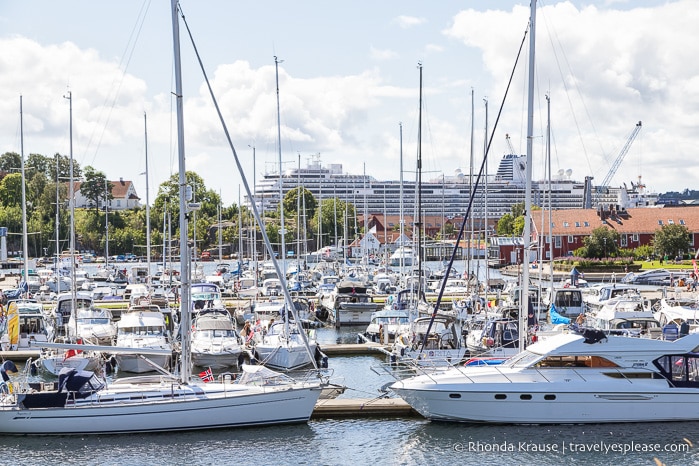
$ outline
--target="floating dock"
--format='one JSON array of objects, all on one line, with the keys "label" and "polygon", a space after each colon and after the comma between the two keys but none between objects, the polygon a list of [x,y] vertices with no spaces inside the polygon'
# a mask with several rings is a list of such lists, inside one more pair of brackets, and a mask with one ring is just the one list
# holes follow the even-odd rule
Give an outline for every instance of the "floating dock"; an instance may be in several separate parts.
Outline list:
[{"label": "floating dock", "polygon": [[40,355],[40,350],[29,350],[7,351],[0,351],[0,361],[10,360],[14,362],[25,362],[29,359],[36,360]]},{"label": "floating dock", "polygon": [[408,403],[399,398],[380,398],[376,399],[354,398],[337,398],[335,399],[322,399],[317,402],[312,414],[312,419],[336,418],[351,417],[372,417],[376,416],[409,417],[415,417],[419,415]]}]

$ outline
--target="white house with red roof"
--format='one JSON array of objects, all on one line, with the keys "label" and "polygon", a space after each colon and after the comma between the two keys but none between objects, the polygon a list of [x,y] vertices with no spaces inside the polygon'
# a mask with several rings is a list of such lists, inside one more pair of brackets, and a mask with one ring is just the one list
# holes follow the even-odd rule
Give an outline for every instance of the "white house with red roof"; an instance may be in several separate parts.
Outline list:
[{"label": "white house with red roof", "polygon": [[[112,186],[111,194],[113,198],[109,202],[109,210],[126,210],[136,208],[141,206],[139,197],[136,192],[133,182],[121,178],[117,181],[108,181]],[[76,208],[83,208],[94,207],[88,204],[88,199],[80,193],[81,182],[75,182],[75,204]]]}]

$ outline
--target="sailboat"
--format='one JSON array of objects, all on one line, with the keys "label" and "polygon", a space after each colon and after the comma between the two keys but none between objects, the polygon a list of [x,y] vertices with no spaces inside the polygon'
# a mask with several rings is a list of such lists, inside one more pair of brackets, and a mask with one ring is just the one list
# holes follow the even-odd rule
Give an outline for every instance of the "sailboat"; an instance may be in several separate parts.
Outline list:
[{"label": "sailboat", "polygon": [[414,225],[417,229],[417,262],[418,267],[417,292],[413,295],[413,289],[402,290],[394,304],[396,309],[401,308],[404,301],[403,296],[411,296],[407,304],[411,321],[409,328],[395,339],[392,350],[397,359],[412,365],[427,366],[445,366],[457,364],[465,357],[466,347],[462,344],[460,334],[456,330],[455,319],[445,315],[440,315],[437,321],[432,317],[419,315],[431,312],[430,306],[424,297],[425,290],[422,271],[421,198],[421,166],[422,84],[422,64],[419,64],[420,80],[420,94],[418,120],[418,173],[417,196],[418,222]]},{"label": "sailboat", "polygon": [[[277,261],[273,261],[279,279],[282,283],[282,291],[284,295],[284,308],[282,312],[282,322],[272,326],[255,346],[255,350],[258,354],[262,364],[276,369],[289,370],[300,368],[315,363],[315,355],[318,350],[318,345],[314,340],[307,337],[299,319],[295,318],[291,323],[291,315],[296,316],[295,307],[291,298],[284,274],[280,272],[286,268],[278,269]],[[279,164],[280,174],[282,170],[281,143],[281,127],[280,123],[278,67],[279,61],[275,56],[278,126]],[[284,234],[281,234],[281,244],[280,257],[286,257]],[[282,231],[284,224],[284,208],[280,212]],[[282,184],[280,179],[280,199],[283,199]]]},{"label": "sailboat", "polygon": [[[437,374],[418,375],[395,383],[390,387],[426,418],[463,422],[512,422],[516,423],[571,422],[627,421],[632,419],[621,415],[589,417],[590,408],[586,406],[582,415],[579,411],[572,416],[543,418],[534,413],[548,411],[541,405],[531,399],[555,399],[557,395],[548,395],[537,398],[541,393],[528,387],[535,379],[523,380],[496,368],[495,372],[487,366],[452,368]],[[548,341],[534,345],[525,352],[526,332],[529,299],[528,295],[531,223],[529,219],[531,208],[531,186],[534,92],[534,75],[536,0],[531,3],[529,44],[530,48],[528,72],[527,149],[525,212],[523,275],[518,312],[518,319],[512,328],[503,328],[502,335],[509,334],[513,348],[518,354],[503,364],[503,367],[536,367],[535,371],[549,364],[540,364],[537,354],[547,353],[562,356],[556,345],[568,350],[565,341],[579,341],[583,345],[575,349],[577,355],[595,353],[594,349],[589,352],[581,347],[596,342],[582,336],[562,335],[551,338],[557,341],[548,345]],[[614,393],[596,408],[602,412],[610,409],[629,412],[627,394],[620,396]],[[576,385],[575,405],[583,406],[584,397],[599,398],[600,391],[608,391],[606,385],[595,382],[593,386],[581,389]],[[536,382],[544,381],[546,393],[564,393],[564,389],[552,388],[550,375],[537,372],[539,378]],[[509,398],[503,384],[517,389],[516,401],[499,401]],[[504,402],[509,415],[503,415]],[[656,397],[643,395],[644,400]],[[493,400],[492,393],[496,393],[494,403],[488,403]],[[623,364],[615,365],[616,368],[623,368]],[[484,393],[489,394],[490,398],[484,397]],[[626,387],[625,391],[634,389]]]},{"label": "sailboat", "polygon": [[[89,371],[67,370],[60,374],[56,390],[41,391],[41,384],[26,386],[19,384],[0,399],[0,434],[98,434],[172,431],[307,422],[322,391],[319,382],[297,382],[276,372],[261,367],[243,366],[243,375],[236,381],[224,379],[207,383],[193,379],[191,375],[190,335],[191,317],[190,312],[182,312],[182,348],[179,377],[169,374],[152,377],[127,378],[108,383]],[[189,251],[187,238],[188,222],[187,214],[192,208],[186,202],[186,193],[183,104],[179,44],[178,0],[171,0],[176,86],[179,167],[181,256],[182,279],[181,309],[190,310],[190,276]],[[113,352],[120,350],[114,347],[104,347]]]}]

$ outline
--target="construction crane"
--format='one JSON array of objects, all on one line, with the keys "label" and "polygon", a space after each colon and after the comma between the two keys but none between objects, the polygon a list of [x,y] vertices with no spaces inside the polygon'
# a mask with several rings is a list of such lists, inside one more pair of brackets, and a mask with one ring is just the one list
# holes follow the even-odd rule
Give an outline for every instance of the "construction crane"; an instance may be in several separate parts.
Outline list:
[{"label": "construction crane", "polygon": [[628,151],[629,151],[631,145],[640,131],[642,126],[642,122],[640,120],[636,125],[634,129],[620,152],[617,156],[609,171],[600,185],[598,185],[597,190],[598,193],[606,190],[608,186]]},{"label": "construction crane", "polygon": [[505,135],[507,145],[510,152],[510,154],[516,154],[516,153],[510,139],[509,133]]}]

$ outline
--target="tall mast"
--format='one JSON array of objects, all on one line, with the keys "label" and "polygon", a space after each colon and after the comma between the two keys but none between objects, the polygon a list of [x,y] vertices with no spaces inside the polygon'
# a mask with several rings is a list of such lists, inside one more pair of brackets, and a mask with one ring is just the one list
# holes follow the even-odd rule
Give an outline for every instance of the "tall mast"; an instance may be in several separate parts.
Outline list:
[{"label": "tall mast", "polygon": [[532,0],[530,10],[530,48],[528,74],[527,125],[526,183],[525,190],[523,253],[522,261],[523,271],[522,277],[519,319],[519,350],[525,349],[527,330],[527,317],[529,310],[529,281],[531,230],[531,221],[532,173],[534,106],[535,48],[536,0]]},{"label": "tall mast", "polygon": [[[552,294],[553,292],[554,283],[553,274],[553,253],[552,230],[552,188],[551,153],[551,146],[550,103],[550,96],[546,94],[547,106],[547,136],[546,149],[548,173],[548,231],[550,267],[550,288]],[[542,228],[542,235],[547,229]],[[545,245],[542,249],[542,255],[545,248]]]},{"label": "tall mast", "polygon": [[[474,90],[472,87],[471,92],[471,121],[470,144],[469,180],[469,191],[472,197],[473,196],[474,182],[473,183],[474,157],[474,116],[475,112],[474,97]],[[474,215],[471,213],[470,230],[467,245],[467,265],[468,263],[467,269],[469,281],[470,283],[472,270],[471,260],[473,257],[473,245],[474,223]]]},{"label": "tall mast", "polygon": [[399,145],[400,151],[400,180],[399,220],[399,226],[400,242],[401,254],[399,254],[399,263],[401,274],[403,273],[404,265],[404,257],[405,245],[403,240],[404,234],[404,218],[403,195],[403,133],[402,122],[399,122],[399,135],[400,141]]},{"label": "tall mast", "polygon": [[71,265],[71,307],[74,314],[76,327],[76,336],[77,334],[77,302],[75,282],[75,270],[76,266],[75,255],[75,224],[74,213],[75,201],[73,156],[72,125],[72,92],[68,91],[67,96],[63,96],[69,100],[69,130],[70,152],[70,159],[69,176],[70,182],[69,186],[70,224],[70,243]]},{"label": "tall mast", "polygon": [[421,201],[422,163],[421,145],[422,129],[422,63],[418,62],[419,76],[419,102],[418,123],[417,172],[418,176],[417,191],[417,222],[415,222],[415,228],[417,228],[417,242],[418,274],[417,299],[419,300],[421,296],[422,286],[422,267],[423,263],[422,244],[422,216]]},{"label": "tall mast", "polygon": [[488,288],[490,283],[489,278],[489,265],[488,261],[489,257],[488,219],[488,173],[487,156],[488,134],[488,103],[487,99],[484,99],[485,109],[485,126],[484,149],[485,166],[484,189],[484,216],[483,214],[484,222],[484,245],[485,249],[484,253],[485,265],[485,294],[487,297]]},{"label": "tall mast", "polygon": [[187,211],[189,198],[191,191],[187,187],[185,161],[183,104],[181,66],[179,32],[178,9],[178,0],[171,0],[171,6],[175,71],[175,80],[176,88],[175,92],[177,121],[179,176],[179,190],[180,262],[181,288],[180,303],[180,325],[182,329],[181,363],[180,374],[182,383],[186,383],[190,380],[191,364],[189,333],[191,325],[191,307],[190,303],[191,297],[190,257],[188,241],[188,226]]},{"label": "tall mast", "polygon": [[109,181],[105,176],[105,201],[104,205],[105,211],[105,268],[107,268],[108,264],[109,251],[108,247],[109,243],[109,225],[108,221],[109,193],[108,187]]},{"label": "tall mast", "polygon": [[23,116],[22,97],[20,94],[20,137],[21,159],[21,185],[22,207],[23,242],[23,267],[24,265],[23,279],[28,291],[28,274],[29,270],[28,261],[28,233],[27,229],[26,200],[26,187],[25,170],[24,155],[23,132]]},{"label": "tall mast", "polygon": [[55,232],[55,258],[56,278],[57,294],[60,294],[61,288],[61,283],[60,276],[58,276],[58,271],[60,251],[60,205],[59,200],[60,188],[60,180],[59,173],[60,175],[59,162],[60,158],[58,153],[56,153],[56,209]]},{"label": "tall mast", "polygon": [[151,283],[151,238],[150,215],[149,188],[148,153],[147,123],[147,116],[145,111],[144,114],[144,125],[145,147],[145,166],[146,188],[146,242],[147,274],[147,283],[149,290]]},{"label": "tall mast", "polygon": [[[219,199],[218,210],[217,208],[218,230],[218,241],[219,245],[218,252],[219,262],[223,262],[222,255],[222,231],[221,206],[221,202]],[[221,194],[219,192],[219,198],[221,198]],[[240,275],[240,270],[239,272],[239,277]]]},{"label": "tall mast", "polygon": [[283,60],[279,61],[277,56],[274,56],[275,66],[276,89],[277,111],[277,132],[278,148],[279,184],[279,198],[280,220],[280,237],[281,235],[280,246],[281,249],[279,254],[282,266],[281,269],[282,273],[286,273],[286,254],[285,235],[286,231],[285,224],[283,200],[283,185],[282,162],[281,137],[280,108],[279,78],[278,75],[278,64],[283,62]]}]

